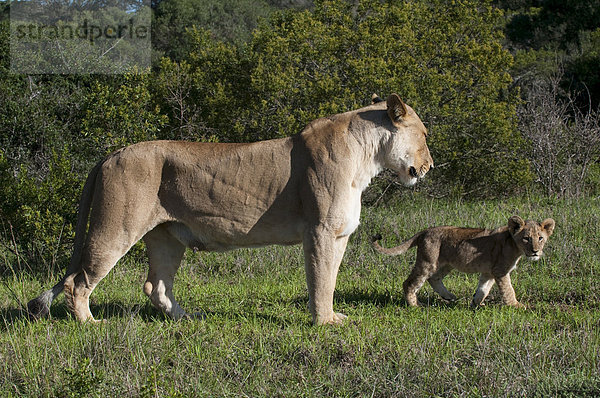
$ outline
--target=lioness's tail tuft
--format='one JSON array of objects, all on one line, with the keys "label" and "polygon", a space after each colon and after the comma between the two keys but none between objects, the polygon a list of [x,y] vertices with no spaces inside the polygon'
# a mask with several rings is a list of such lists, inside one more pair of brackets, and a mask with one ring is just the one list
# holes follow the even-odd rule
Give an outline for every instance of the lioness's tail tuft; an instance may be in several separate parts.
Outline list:
[{"label": "lioness's tail tuft", "polygon": [[49,290],[45,291],[37,297],[33,299],[27,303],[27,308],[29,319],[33,321],[37,320],[48,315],[50,311],[50,305],[57,295],[61,293],[63,289],[65,279],[64,278],[60,281]]},{"label": "lioness's tail tuft", "polygon": [[29,319],[33,321],[38,320],[45,317],[49,314],[49,305],[40,297],[30,300],[27,304],[27,310]]}]

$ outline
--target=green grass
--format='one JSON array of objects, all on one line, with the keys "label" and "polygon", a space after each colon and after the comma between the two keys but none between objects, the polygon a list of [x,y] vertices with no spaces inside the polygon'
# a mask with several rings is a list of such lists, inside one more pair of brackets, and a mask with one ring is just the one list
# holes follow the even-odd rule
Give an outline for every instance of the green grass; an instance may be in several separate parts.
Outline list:
[{"label": "green grass", "polygon": [[[54,282],[24,274],[3,275],[0,285],[0,396],[161,396],[298,396],[407,397],[460,396],[530,396],[591,397],[600,395],[600,198],[561,200],[537,197],[480,202],[429,199],[409,195],[396,206],[364,209],[361,225],[351,239],[338,278],[334,308],[350,316],[348,323],[340,327],[314,327],[310,325],[301,247],[273,247],[216,254],[189,254],[176,279],[176,296],[186,310],[207,312],[206,320],[173,322],[152,308],[141,290],[147,267],[127,257],[109,274],[92,295],[92,312],[108,321],[100,325],[79,324],[68,316],[62,296],[52,307],[51,318],[32,323],[23,317],[18,307]],[[558,224],[541,261],[534,263],[523,260],[512,275],[517,296],[529,309],[519,310],[503,307],[495,287],[483,308],[474,312],[467,306],[477,284],[477,276],[453,273],[446,278],[446,285],[460,298],[456,304],[447,305],[426,285],[419,294],[425,308],[407,309],[400,289],[415,257],[414,250],[403,256],[387,257],[374,253],[369,246],[369,236],[381,231],[386,245],[393,245],[426,227],[443,224],[494,227],[505,223],[512,214],[539,220],[552,216]]]}]

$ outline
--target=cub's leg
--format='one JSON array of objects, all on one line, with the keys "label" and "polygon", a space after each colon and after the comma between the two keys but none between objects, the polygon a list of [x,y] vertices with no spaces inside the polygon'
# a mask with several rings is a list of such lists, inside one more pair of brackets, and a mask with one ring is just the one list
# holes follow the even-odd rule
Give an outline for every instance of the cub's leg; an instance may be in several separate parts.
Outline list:
[{"label": "cub's leg", "polygon": [[495,277],[496,282],[502,295],[504,303],[507,305],[519,308],[524,308],[524,305],[517,301],[513,286],[512,285],[509,273],[504,275],[499,277]]},{"label": "cub's leg", "polygon": [[419,304],[416,294],[427,280],[438,271],[438,267],[439,247],[433,247],[433,245],[429,245],[425,242],[420,246],[418,248],[415,264],[409,276],[403,283],[403,287],[405,298],[409,306],[418,306]]},{"label": "cub's leg", "polygon": [[431,266],[430,264],[426,264],[417,260],[414,267],[409,276],[403,283],[403,287],[405,298],[409,306],[417,306],[421,305],[417,297],[417,293],[429,277],[430,273],[425,269],[418,269],[422,265]]},{"label": "cub's leg", "polygon": [[482,273],[479,278],[479,283],[476,291],[473,297],[471,304],[472,307],[476,307],[480,306],[488,295],[491,289],[495,282],[494,277],[490,274]]},{"label": "cub's leg", "polygon": [[149,259],[149,271],[148,276],[143,288],[144,292],[150,299],[153,304],[157,309],[161,310],[173,319],[179,319],[186,316],[186,312],[178,304],[173,295],[173,284],[175,275],[179,267],[185,251],[185,246],[169,233],[164,224],[156,227],[145,235],[143,239],[147,246],[147,251]]},{"label": "cub's leg", "polygon": [[323,226],[319,226],[306,232],[303,241],[306,275],[309,297],[309,308],[314,324],[319,325],[344,323],[345,315],[333,312],[333,298],[338,270],[348,241],[348,236],[336,238],[329,229]]},{"label": "cub's leg", "polygon": [[451,266],[442,267],[429,278],[428,281],[431,286],[443,299],[451,302],[456,300],[457,298],[455,295],[448,291],[443,282],[443,278],[451,272],[452,268]]}]

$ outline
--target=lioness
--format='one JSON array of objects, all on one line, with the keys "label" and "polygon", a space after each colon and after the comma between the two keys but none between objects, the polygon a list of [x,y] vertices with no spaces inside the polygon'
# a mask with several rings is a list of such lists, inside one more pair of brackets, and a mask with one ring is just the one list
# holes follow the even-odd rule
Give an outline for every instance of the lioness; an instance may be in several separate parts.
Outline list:
[{"label": "lioness", "polygon": [[315,324],[341,323],[346,316],[333,311],[333,297],[338,270],[349,236],[359,225],[361,194],[373,177],[385,168],[395,170],[404,184],[412,185],[434,165],[426,143],[427,131],[417,114],[393,93],[385,102],[374,97],[372,106],[312,121],[300,134],[291,137],[252,143],[225,144],[165,141],[144,142],[118,150],[97,164],[89,174],[81,196],[73,255],[65,276],[56,285],[28,303],[28,310],[32,319],[48,314],[51,302],[64,289],[68,308],[79,321],[94,321],[89,308],[89,297],[95,287],[125,253],[141,238],[146,243],[149,260],[149,272],[143,290],[154,305],[173,318],[178,319],[187,315],[172,296],[173,281],[186,247],[202,251],[222,251],[244,247],[257,247],[272,244],[303,244],[310,313]]},{"label": "lioness", "polygon": [[517,300],[510,279],[510,272],[515,269],[523,253],[529,259],[535,261],[539,260],[546,241],[553,232],[555,224],[554,220],[549,218],[540,223],[531,220],[523,221],[520,217],[515,215],[508,220],[508,225],[493,230],[483,229],[462,228],[449,226],[433,227],[420,232],[398,246],[391,248],[384,248],[379,245],[381,234],[373,237],[372,245],[379,252],[390,255],[404,254],[408,249],[417,246],[417,255],[415,264],[409,276],[402,285],[407,303],[411,306],[418,306],[418,302],[416,294],[426,280],[444,300],[455,301],[457,297],[448,291],[441,280],[454,268],[467,273],[480,273],[479,283],[470,305],[476,307],[481,305],[495,282],[497,283],[505,304],[516,307],[524,307]]}]

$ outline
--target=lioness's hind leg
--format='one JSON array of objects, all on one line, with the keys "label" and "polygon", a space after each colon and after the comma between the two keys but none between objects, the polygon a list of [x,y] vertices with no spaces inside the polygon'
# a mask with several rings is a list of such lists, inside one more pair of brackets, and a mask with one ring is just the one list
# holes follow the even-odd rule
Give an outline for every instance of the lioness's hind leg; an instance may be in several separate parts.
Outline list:
[{"label": "lioness's hind leg", "polygon": [[447,289],[443,283],[443,279],[452,269],[451,267],[447,266],[443,267],[433,274],[428,280],[429,283],[434,290],[445,300],[450,301],[454,301],[457,299],[456,296],[449,291]]},{"label": "lioness's hind leg", "polygon": [[81,270],[67,276],[64,285],[64,290],[67,306],[79,321],[95,321],[91,313],[89,306],[89,297],[97,285],[108,273],[114,266],[124,253],[107,251],[102,254],[96,254],[103,251],[98,251],[88,248],[82,260],[82,266]]},{"label": "lioness's hind leg", "polygon": [[186,312],[181,308],[175,299],[172,291],[175,275],[179,267],[185,251],[185,246],[169,233],[167,229],[164,225],[159,225],[151,231],[146,234],[143,239],[147,246],[147,251],[149,259],[149,271],[148,276],[143,288],[144,292],[148,296],[155,307],[174,319],[179,319],[186,316]]}]

